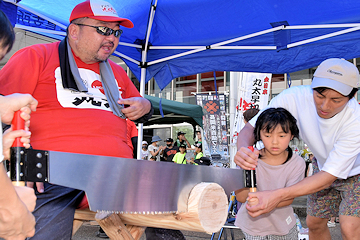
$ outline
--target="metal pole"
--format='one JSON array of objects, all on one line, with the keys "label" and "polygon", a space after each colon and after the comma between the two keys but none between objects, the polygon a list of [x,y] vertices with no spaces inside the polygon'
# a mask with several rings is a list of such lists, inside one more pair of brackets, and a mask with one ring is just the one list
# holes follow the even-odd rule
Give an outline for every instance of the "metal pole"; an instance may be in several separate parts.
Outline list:
[{"label": "metal pole", "polygon": [[[138,125],[138,134],[137,151],[137,159],[140,159],[142,147],[143,135],[143,125],[144,124],[140,123]],[[141,71],[140,89],[140,95],[143,97],[145,94],[145,82],[146,72],[146,68],[142,68]]]},{"label": "metal pole", "polygon": [[[155,13],[156,6],[157,4],[157,0],[156,0],[154,5],[152,6],[149,21],[149,23],[146,36],[145,46],[143,50],[142,51],[142,63],[140,84],[140,94],[143,98],[145,94],[146,69],[145,64],[147,60],[147,50],[149,38],[151,31],[151,29]],[[142,147],[143,135],[143,124],[139,122],[138,127],[138,138],[137,147],[138,145],[137,152],[137,158],[140,159]]]}]

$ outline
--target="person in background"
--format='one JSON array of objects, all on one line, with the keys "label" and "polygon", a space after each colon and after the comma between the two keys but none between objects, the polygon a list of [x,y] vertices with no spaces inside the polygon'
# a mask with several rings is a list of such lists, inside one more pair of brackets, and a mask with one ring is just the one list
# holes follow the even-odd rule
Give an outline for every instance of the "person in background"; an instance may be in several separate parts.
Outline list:
[{"label": "person in background", "polygon": [[158,136],[156,135],[152,137],[152,139],[151,143],[148,147],[149,154],[148,157],[149,160],[153,160],[152,159],[151,157],[155,157],[155,161],[160,161],[160,156],[165,148],[165,146],[159,146],[159,143],[162,139]]},{"label": "person in background", "polygon": [[197,159],[201,159],[199,158],[203,157],[202,147],[202,143],[199,143],[195,144],[195,155],[196,153],[195,160]]},{"label": "person in background", "polygon": [[243,112],[243,120],[245,124],[251,120],[259,111],[260,110],[253,108],[251,108]]},{"label": "person in background", "polygon": [[180,131],[177,134],[177,139],[174,145],[175,146],[180,147],[181,144],[183,144],[187,146],[187,148],[191,148],[191,146],[189,142],[186,138],[185,135],[187,133]]},{"label": "person in background", "polygon": [[185,157],[186,153],[186,146],[185,144],[181,144],[179,148],[179,152],[177,152],[174,156],[172,161],[177,164],[187,164],[187,160],[188,161]]},{"label": "person in background", "polygon": [[202,138],[201,131],[197,131],[199,130],[195,131],[196,137],[196,143],[202,143]]},{"label": "person in background", "polygon": [[308,156],[309,156],[309,162],[310,162],[308,166],[307,173],[306,177],[308,177],[312,175],[313,173],[313,162],[314,156],[312,152],[310,152]]},{"label": "person in background", "polygon": [[[24,119],[26,125],[25,130],[14,130],[10,127],[3,136],[1,130],[0,135],[1,142],[0,147],[0,232],[0,238],[9,239],[24,239],[33,236],[35,232],[35,219],[31,212],[35,209],[36,197],[33,189],[27,187],[13,186],[6,172],[3,161],[10,159],[10,148],[16,138],[20,138],[20,142],[23,143],[25,148],[30,148],[30,138],[31,134],[28,130],[31,111],[35,111],[38,103],[30,94],[20,94],[16,93],[5,96],[0,96],[0,114],[1,122],[10,125],[16,111],[21,111],[20,117]],[[11,50],[15,40],[15,36],[13,28],[7,16],[0,10],[0,61]]]},{"label": "person in background", "polygon": [[[67,36],[60,42],[32,45],[17,51],[0,71],[0,93],[6,95],[17,92],[30,94],[39,101],[37,109],[31,116],[31,137],[32,147],[36,149],[126,158],[132,158],[133,153],[127,144],[126,127],[126,118],[136,122],[145,122],[151,117],[153,110],[151,103],[140,95],[122,67],[108,59],[118,45],[121,32],[120,26],[131,28],[133,24],[130,20],[119,17],[112,5],[106,1],[94,0],[87,0],[76,5],[70,15]],[[34,187],[37,198],[36,206],[33,213],[36,219],[35,234],[32,240],[57,239],[71,239],[74,216],[75,210],[84,197],[84,191],[47,183],[35,183],[27,182],[27,186]]]},{"label": "person in background", "polygon": [[173,140],[172,138],[168,138],[164,141],[166,142],[166,147],[163,153],[164,159],[168,162],[172,162],[172,160],[174,156],[179,150],[179,148],[178,147],[173,145]]},{"label": "person in background", "polygon": [[190,162],[193,164],[198,165],[198,163],[196,163],[196,160],[198,160],[204,156],[202,150],[202,145],[201,143],[197,143],[193,146],[195,146],[195,157],[196,158],[192,157]]},{"label": "person in background", "polygon": [[148,148],[148,143],[146,141],[142,141],[142,144],[141,157],[142,160],[148,160],[148,158],[149,152],[147,148]]},{"label": "person in background", "polygon": [[[256,170],[257,189],[261,191],[277,189],[293,185],[300,181],[304,178],[305,162],[300,156],[293,154],[292,150],[289,146],[289,143],[294,137],[299,138],[299,130],[296,123],[296,119],[284,108],[269,108],[262,112],[258,118],[255,125],[254,132],[255,143],[259,141],[263,142],[264,148],[260,150],[258,165]],[[295,216],[292,207],[289,205],[293,202],[293,198],[288,200],[280,202],[274,211],[266,215],[262,215],[258,217],[252,217],[247,213],[246,204],[242,205],[236,217],[235,225],[242,230],[247,240],[258,239],[298,239],[298,235]],[[239,202],[256,205],[256,199],[248,199],[249,188],[244,188],[236,191],[236,197]]]}]

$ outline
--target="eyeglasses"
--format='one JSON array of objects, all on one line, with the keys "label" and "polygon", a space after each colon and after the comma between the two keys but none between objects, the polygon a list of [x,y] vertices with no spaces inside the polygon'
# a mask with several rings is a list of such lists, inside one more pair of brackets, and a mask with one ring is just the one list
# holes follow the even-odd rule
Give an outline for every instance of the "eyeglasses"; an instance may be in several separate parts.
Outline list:
[{"label": "eyeglasses", "polygon": [[78,23],[74,23],[75,25],[82,26],[86,26],[95,28],[97,32],[98,33],[105,36],[111,36],[109,35],[114,34],[115,37],[119,38],[123,32],[121,29],[117,30],[114,30],[110,28],[103,26],[94,26],[83,24]]}]

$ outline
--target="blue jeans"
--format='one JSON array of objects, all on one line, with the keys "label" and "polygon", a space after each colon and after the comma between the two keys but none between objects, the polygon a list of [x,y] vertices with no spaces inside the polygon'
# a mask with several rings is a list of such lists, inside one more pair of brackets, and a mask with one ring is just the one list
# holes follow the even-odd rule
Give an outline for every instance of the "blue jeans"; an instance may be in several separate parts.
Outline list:
[{"label": "blue jeans", "polygon": [[36,218],[35,235],[31,238],[26,238],[33,240],[43,240],[47,239],[62,240],[67,240],[71,239],[74,216],[75,209],[81,201],[84,195],[84,192],[79,190],[46,183],[44,183],[44,193],[38,193],[35,186],[35,192],[37,197],[36,206],[33,214]]}]

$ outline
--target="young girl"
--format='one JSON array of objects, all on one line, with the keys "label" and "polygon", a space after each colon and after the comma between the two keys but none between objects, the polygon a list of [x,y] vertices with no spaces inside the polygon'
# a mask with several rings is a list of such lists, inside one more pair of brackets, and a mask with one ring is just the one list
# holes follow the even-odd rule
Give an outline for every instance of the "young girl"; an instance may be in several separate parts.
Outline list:
[{"label": "young girl", "polygon": [[[257,120],[254,131],[255,142],[262,141],[264,148],[260,150],[259,160],[256,170],[257,191],[271,190],[290,186],[300,181],[304,178],[305,162],[301,157],[292,153],[289,143],[294,137],[298,138],[299,134],[299,130],[296,124],[296,119],[286,110],[282,108],[269,108],[261,113]],[[247,213],[246,204],[242,204],[236,218],[235,225],[241,229],[247,239],[291,239],[298,240],[298,235],[296,225],[296,221],[292,207],[290,205],[294,199],[280,202],[276,209],[269,213],[253,218]],[[241,202],[246,202],[247,195],[249,191],[248,187],[237,191],[237,200]]]}]

